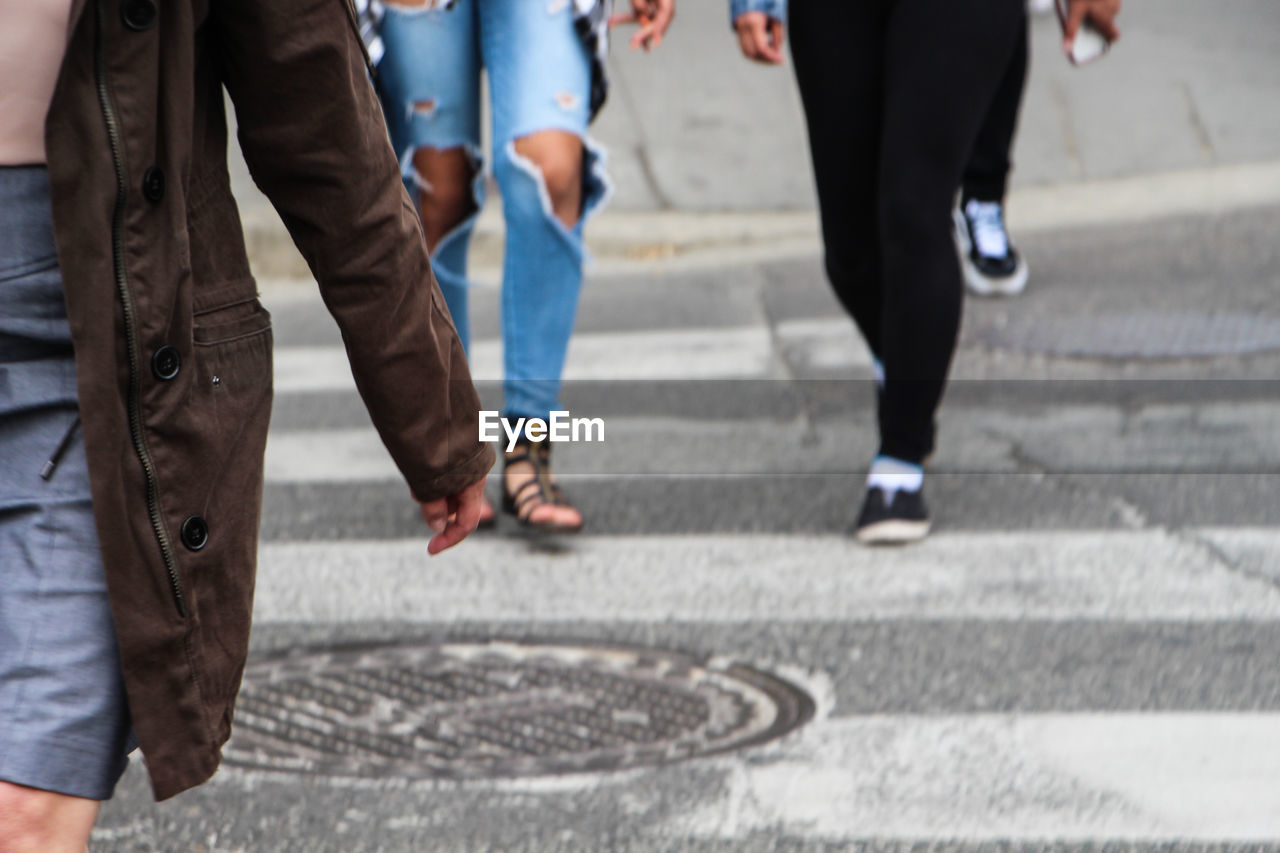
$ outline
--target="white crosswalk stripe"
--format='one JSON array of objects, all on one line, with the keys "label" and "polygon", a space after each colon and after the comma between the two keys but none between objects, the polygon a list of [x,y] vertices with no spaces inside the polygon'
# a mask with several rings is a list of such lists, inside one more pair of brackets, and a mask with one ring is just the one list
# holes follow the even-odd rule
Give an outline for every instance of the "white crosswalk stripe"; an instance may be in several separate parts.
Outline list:
[{"label": "white crosswalk stripe", "polygon": [[[867,549],[842,536],[705,535],[686,536],[580,537],[565,553],[531,554],[523,541],[484,537],[436,558],[427,557],[424,540],[381,542],[269,543],[262,546],[255,618],[260,623],[306,618],[321,622],[396,620],[434,622],[477,620],[559,622],[631,620],[734,622],[752,620],[1004,619],[1153,621],[1280,620],[1280,590],[1263,579],[1232,572],[1201,542],[1159,531],[941,533],[906,551]],[[1280,554],[1280,530],[1243,530],[1252,546]],[[1205,531],[1226,539],[1242,531]]]},{"label": "white crosswalk stripe", "polygon": [[819,838],[933,841],[1168,841],[1253,841],[1280,837],[1280,714],[1103,714],[1085,713],[929,716],[866,716],[823,721],[782,744],[765,747],[759,761],[748,763],[719,760],[727,769],[728,790],[713,802],[676,821],[673,830],[695,836],[742,841],[753,831],[801,831]]},{"label": "white crosswalk stripe", "polygon": [[[572,339],[564,376],[566,381],[599,380],[781,379],[785,374],[775,354],[774,341],[764,327],[719,327],[578,334]],[[793,356],[823,368],[867,368],[870,364],[869,355],[848,321],[842,318],[790,321],[779,325],[779,340]],[[337,346],[280,346],[275,352],[275,385],[277,393],[353,390],[354,385],[344,351]],[[474,340],[469,361],[476,382],[502,379],[501,342],[491,339]]]},{"label": "white crosswalk stripe", "polygon": [[[262,544],[253,624],[260,630],[394,624],[446,632],[452,624],[544,626],[549,637],[570,626],[626,624],[703,626],[709,630],[744,625],[951,623],[1141,626],[1162,625],[1209,629],[1232,623],[1266,631],[1280,623],[1280,530],[1264,527],[1138,527],[1142,529],[946,530],[906,550],[868,550],[835,531],[822,535],[706,532],[683,535],[583,535],[560,549],[537,549],[521,538],[482,535],[439,557],[427,557],[424,536],[407,539],[268,540]],[[656,849],[693,840],[739,847],[763,836],[812,839],[816,842],[1099,843],[1220,842],[1280,838],[1280,714],[1242,710],[958,712],[852,714],[835,705],[831,674],[787,663],[780,670],[818,697],[817,719],[775,743],[702,761],[721,781],[718,789],[663,814],[648,832]],[[786,320],[773,328],[712,328],[579,335],[566,373],[569,379],[784,379],[784,363],[867,374],[868,358],[846,320],[834,318]],[[662,476],[690,479],[722,474],[822,473],[847,454],[844,423],[692,419],[656,412],[610,420],[611,437],[623,448],[649,435],[662,439],[638,451]],[[398,473],[371,427],[299,428],[273,428],[267,455],[268,486],[396,488]],[[298,393],[355,394],[344,354],[334,346],[281,346],[277,353],[277,397],[286,407]],[[485,782],[503,796],[536,797],[622,783],[585,776]],[[1091,426],[1109,419],[1078,407],[1026,414],[1013,428],[1028,437],[1062,428],[1063,418]],[[483,339],[473,348],[476,378],[500,378],[500,347]],[[1265,406],[1236,417],[1264,440],[1275,410]],[[1144,439],[1125,446],[1117,436],[1114,463],[1163,451]],[[610,476],[607,448],[573,473],[586,478]],[[1148,420],[1182,415],[1155,407],[1143,413]],[[980,434],[986,412],[974,409],[971,433]],[[1228,444],[1205,451],[1220,459]],[[1235,430],[1222,441],[1240,443]]]}]

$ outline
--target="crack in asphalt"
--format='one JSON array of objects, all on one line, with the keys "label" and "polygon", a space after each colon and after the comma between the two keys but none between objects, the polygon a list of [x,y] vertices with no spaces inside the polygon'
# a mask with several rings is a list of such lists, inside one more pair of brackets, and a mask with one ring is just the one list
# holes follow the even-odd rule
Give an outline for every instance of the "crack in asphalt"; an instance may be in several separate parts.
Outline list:
[{"label": "crack in asphalt", "polygon": [[1195,547],[1209,555],[1215,564],[1230,573],[1249,580],[1260,582],[1273,590],[1280,591],[1280,578],[1247,567],[1243,559],[1233,559],[1231,555],[1217,543],[1189,529],[1179,528],[1171,532],[1178,540]]},{"label": "crack in asphalt", "polygon": [[1105,501],[1126,529],[1137,530],[1169,530],[1163,526],[1152,522],[1149,515],[1139,506],[1124,496],[1089,487],[1070,481],[1063,475],[1055,472],[1025,449],[1020,440],[998,429],[988,427],[983,431],[989,438],[1008,444],[1010,457],[1019,472],[1033,476],[1061,494]]},{"label": "crack in asphalt", "polygon": [[1150,530],[1164,533],[1173,540],[1193,548],[1205,554],[1215,566],[1229,573],[1248,580],[1262,583],[1272,590],[1280,591],[1280,579],[1246,566],[1243,559],[1235,559],[1217,543],[1187,527],[1155,523],[1142,507],[1125,496],[1077,484],[1054,472],[1024,448],[1019,440],[996,428],[989,428],[984,431],[990,438],[1007,443],[1010,457],[1019,471],[1037,478],[1062,494],[1104,500],[1110,505],[1126,528],[1134,530]]},{"label": "crack in asphalt", "polygon": [[[778,330],[779,319],[770,312],[765,285],[756,285],[752,294],[753,300],[764,322],[769,339],[770,350],[781,366],[786,382],[796,390],[799,402],[796,420],[801,424],[800,447],[812,447],[821,441],[817,427],[817,414],[814,403],[800,389],[801,379],[788,356],[787,352]],[[772,274],[767,272],[767,278],[772,278]]]}]

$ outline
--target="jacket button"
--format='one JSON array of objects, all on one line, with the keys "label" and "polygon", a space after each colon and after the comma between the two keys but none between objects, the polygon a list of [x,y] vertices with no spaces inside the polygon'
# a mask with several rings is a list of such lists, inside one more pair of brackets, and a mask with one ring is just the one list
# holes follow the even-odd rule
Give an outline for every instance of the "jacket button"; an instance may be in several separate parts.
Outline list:
[{"label": "jacket button", "polygon": [[209,531],[206,521],[200,516],[190,516],[182,524],[180,533],[183,544],[191,551],[199,551],[208,543]]},{"label": "jacket button", "polygon": [[153,203],[158,202],[163,198],[165,187],[165,176],[162,170],[153,166],[146,170],[143,177],[142,188],[144,197]]},{"label": "jacket button", "polygon": [[121,10],[121,15],[124,25],[135,32],[141,32],[150,28],[155,22],[158,10],[154,0],[124,0]]},{"label": "jacket button", "polygon": [[171,346],[165,345],[157,349],[153,355],[152,362],[153,372],[157,379],[164,381],[172,380],[178,375],[181,364],[181,358],[178,350]]}]

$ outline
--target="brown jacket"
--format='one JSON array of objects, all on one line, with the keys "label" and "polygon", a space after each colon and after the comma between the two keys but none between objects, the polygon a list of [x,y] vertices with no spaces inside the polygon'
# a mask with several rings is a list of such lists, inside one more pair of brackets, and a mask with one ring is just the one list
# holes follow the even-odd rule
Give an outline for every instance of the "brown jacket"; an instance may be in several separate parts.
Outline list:
[{"label": "brown jacket", "polygon": [[208,779],[219,763],[246,657],[263,479],[263,456],[272,395],[270,317],[257,301],[227,170],[223,85],[235,104],[241,146],[257,183],[274,203],[318,280],[323,298],[340,325],[357,383],[377,428],[417,499],[450,496],[483,476],[493,462],[493,450],[477,441],[477,399],[459,342],[429,267],[417,219],[402,185],[345,0],[74,0],[66,54],[47,122],[47,148],[57,242],[77,360],[79,393],[97,523],[133,722],[157,798],[163,799]]}]

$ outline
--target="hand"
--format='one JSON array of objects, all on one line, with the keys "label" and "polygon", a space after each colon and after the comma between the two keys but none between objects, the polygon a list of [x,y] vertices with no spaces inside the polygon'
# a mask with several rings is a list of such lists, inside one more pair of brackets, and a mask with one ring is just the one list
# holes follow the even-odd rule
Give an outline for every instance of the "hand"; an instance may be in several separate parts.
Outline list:
[{"label": "hand", "polygon": [[641,28],[631,37],[630,44],[633,49],[641,47],[647,52],[651,49],[659,46],[674,17],[675,11],[675,0],[631,0],[632,14],[616,14],[609,20],[610,27],[622,24],[637,24]]},{"label": "hand", "polygon": [[1120,10],[1121,0],[1070,0],[1066,21],[1063,25],[1064,37],[1064,50],[1070,53],[1074,41],[1081,25],[1087,19],[1108,42],[1115,42],[1121,34],[1115,24],[1115,19]]},{"label": "hand", "polygon": [[738,36],[741,50],[745,57],[754,61],[769,64],[780,64],[784,61],[782,47],[785,37],[785,25],[781,20],[767,16],[764,12],[745,12],[733,22]]},{"label": "hand", "polygon": [[437,534],[428,542],[428,553],[433,556],[459,543],[475,530],[480,516],[485,480],[482,478],[453,496],[420,503],[424,523]]}]

